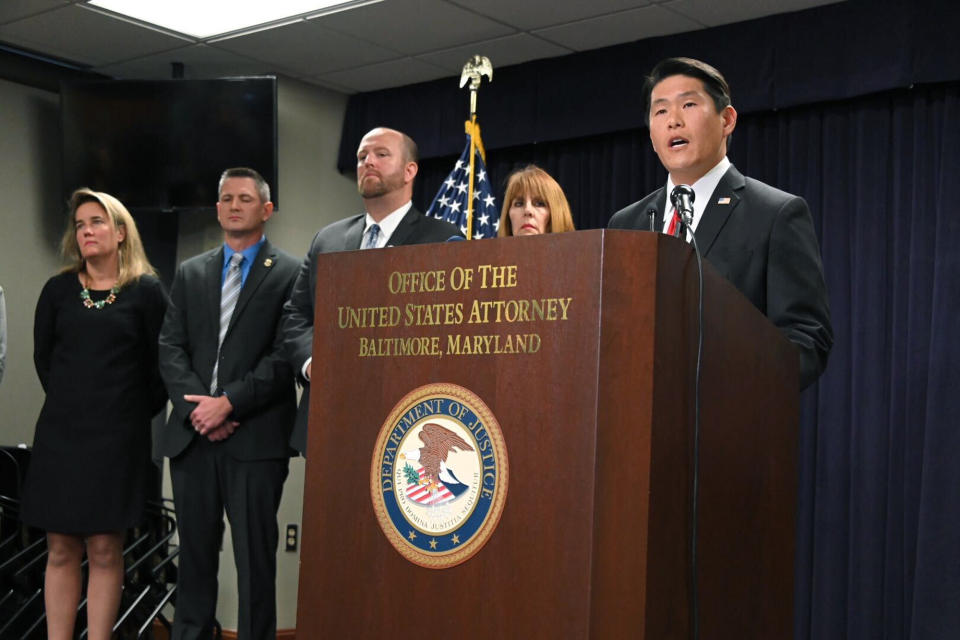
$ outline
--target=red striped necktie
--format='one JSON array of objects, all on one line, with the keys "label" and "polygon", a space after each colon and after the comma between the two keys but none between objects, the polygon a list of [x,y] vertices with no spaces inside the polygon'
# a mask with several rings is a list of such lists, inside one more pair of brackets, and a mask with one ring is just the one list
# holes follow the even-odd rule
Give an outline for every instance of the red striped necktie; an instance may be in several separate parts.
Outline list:
[{"label": "red striped necktie", "polygon": [[667,234],[675,237],[679,237],[680,231],[680,217],[678,211],[674,208],[672,217],[669,225],[667,230]]}]

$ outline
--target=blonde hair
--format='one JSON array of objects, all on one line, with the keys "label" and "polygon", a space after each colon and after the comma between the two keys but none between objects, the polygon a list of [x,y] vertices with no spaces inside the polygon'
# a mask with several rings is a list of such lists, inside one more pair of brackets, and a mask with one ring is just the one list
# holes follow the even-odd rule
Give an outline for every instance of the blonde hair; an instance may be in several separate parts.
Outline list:
[{"label": "blonde hair", "polygon": [[509,215],[511,204],[517,197],[526,196],[540,197],[547,204],[550,212],[550,221],[549,232],[554,233],[566,232],[575,230],[569,205],[561,187],[549,174],[542,169],[534,165],[529,165],[514,172],[509,177],[503,202],[498,235],[502,237],[514,235]]},{"label": "blonde hair", "polygon": [[118,271],[117,286],[122,287],[137,280],[143,275],[156,275],[156,271],[147,258],[135,221],[124,205],[116,198],[106,193],[94,191],[88,188],[80,188],[73,192],[69,201],[69,211],[66,229],[61,242],[61,253],[66,264],[61,272],[79,272],[85,269],[85,261],[81,253],[77,242],[75,221],[77,208],[88,202],[95,202],[103,208],[115,229],[124,228],[125,234],[118,247]]}]

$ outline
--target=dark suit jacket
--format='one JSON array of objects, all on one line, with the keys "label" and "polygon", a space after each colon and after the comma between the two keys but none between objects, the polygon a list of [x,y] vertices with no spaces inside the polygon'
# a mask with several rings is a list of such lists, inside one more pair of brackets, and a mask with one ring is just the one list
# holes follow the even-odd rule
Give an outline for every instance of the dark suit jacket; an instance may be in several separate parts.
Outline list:
[{"label": "dark suit jacket", "polygon": [[[286,354],[304,388],[290,445],[302,453],[306,453],[309,401],[309,383],[303,379],[302,372],[303,365],[312,355],[312,348],[317,256],[322,253],[359,249],[365,224],[365,214],[360,214],[334,223],[320,230],[313,239],[305,259],[302,264],[290,299],[285,306],[281,330]],[[413,206],[403,218],[387,242],[387,246],[395,246],[443,242],[454,236],[461,236],[460,230],[449,223],[425,216]],[[323,363],[313,363],[314,368]]]},{"label": "dark suit jacket", "polygon": [[[800,387],[804,388],[816,380],[824,369],[833,340],[828,301],[818,243],[809,209],[803,199],[744,176],[732,165],[722,178],[711,198],[695,232],[696,241],[703,256],[781,330],[800,351]],[[609,223],[609,228],[649,230],[648,210],[656,209],[656,221],[661,220],[666,199],[665,187],[616,213]],[[729,204],[718,204],[725,198],[729,198]]]},{"label": "dark suit jacket", "polygon": [[[283,305],[288,298],[299,266],[298,259],[277,249],[266,240],[260,249],[242,288],[222,347],[218,378],[221,386],[234,407],[233,418],[240,423],[235,432],[221,444],[237,459],[248,460],[287,457],[291,453],[288,442],[295,416],[296,402],[293,372],[283,355],[278,329]],[[174,408],[159,438],[159,451],[163,456],[176,457],[198,437],[189,420],[189,414],[196,405],[182,399],[185,394],[208,395],[214,361],[217,356],[223,252],[222,246],[187,260],[178,268],[171,290],[171,297],[159,338],[160,370]]]}]

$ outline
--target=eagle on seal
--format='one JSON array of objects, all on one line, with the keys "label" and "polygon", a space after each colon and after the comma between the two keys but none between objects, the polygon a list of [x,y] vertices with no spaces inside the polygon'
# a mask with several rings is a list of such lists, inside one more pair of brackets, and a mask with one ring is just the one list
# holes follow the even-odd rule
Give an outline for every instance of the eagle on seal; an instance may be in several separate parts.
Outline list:
[{"label": "eagle on seal", "polygon": [[424,446],[420,448],[419,461],[425,473],[435,480],[439,480],[441,471],[441,463],[445,463],[448,455],[456,449],[463,451],[474,451],[472,447],[458,435],[436,423],[428,423],[423,426],[418,436]]}]

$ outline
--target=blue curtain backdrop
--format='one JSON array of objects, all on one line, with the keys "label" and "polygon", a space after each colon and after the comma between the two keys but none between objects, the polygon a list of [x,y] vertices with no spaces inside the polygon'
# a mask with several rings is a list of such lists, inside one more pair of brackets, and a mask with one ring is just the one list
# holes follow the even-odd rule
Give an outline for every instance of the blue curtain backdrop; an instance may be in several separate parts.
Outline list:
[{"label": "blue curtain backdrop", "polygon": [[[955,640],[960,637],[960,345],[954,331],[960,318],[960,83],[949,83],[741,117],[730,150],[731,160],[746,174],[805,197],[811,205],[821,243],[836,341],[824,377],[803,396],[796,574],[796,638],[815,640]],[[513,168],[534,161],[556,177],[570,198],[578,229],[604,227],[611,214],[663,184],[667,177],[650,147],[646,128],[571,141],[510,148],[488,153],[488,169],[500,197],[506,177]],[[422,162],[418,204],[423,207],[454,161],[453,157]]]}]

